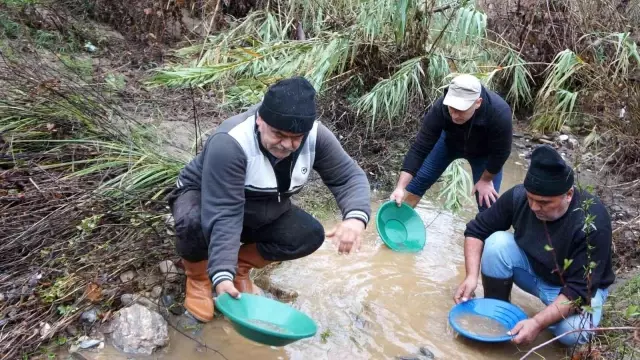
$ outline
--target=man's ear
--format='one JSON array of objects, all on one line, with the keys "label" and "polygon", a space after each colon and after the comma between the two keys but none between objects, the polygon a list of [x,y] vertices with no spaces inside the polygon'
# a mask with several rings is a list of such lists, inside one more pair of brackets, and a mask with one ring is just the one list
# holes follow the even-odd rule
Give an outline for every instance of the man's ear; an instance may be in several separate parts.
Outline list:
[{"label": "man's ear", "polygon": [[571,187],[566,194],[567,198],[567,200],[570,202],[571,201],[574,194],[574,189],[575,188]]},{"label": "man's ear", "polygon": [[477,108],[478,110],[482,103],[482,97],[480,97],[476,100],[475,105],[476,110]]}]

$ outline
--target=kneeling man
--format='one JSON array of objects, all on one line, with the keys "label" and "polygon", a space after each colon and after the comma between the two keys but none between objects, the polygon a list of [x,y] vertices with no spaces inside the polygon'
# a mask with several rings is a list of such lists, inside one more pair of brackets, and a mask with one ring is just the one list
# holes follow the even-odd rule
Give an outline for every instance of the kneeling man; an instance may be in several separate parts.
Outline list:
[{"label": "kneeling man", "polygon": [[[612,233],[610,215],[597,197],[574,187],[574,172],[551,146],[543,145],[533,150],[530,167],[525,178],[524,184],[515,186],[498,199],[496,203],[467,224],[464,244],[466,278],[454,294],[454,302],[466,301],[476,288],[480,269],[485,297],[509,301],[513,282],[525,291],[539,298],[547,306],[533,317],[518,323],[509,333],[516,344],[528,344],[534,341],[538,334],[547,328],[558,336],[568,331],[586,329],[598,326],[602,315],[602,307],[608,295],[608,287],[615,281],[611,256]],[[559,341],[568,346],[586,343],[592,334],[587,331],[580,331],[561,337]],[[593,223],[586,235],[585,230],[589,222]],[[582,209],[584,204],[588,205],[587,214]],[[588,215],[594,217],[592,222],[586,221]],[[592,311],[585,311],[584,305],[589,305]],[[513,226],[513,234],[506,231]],[[591,264],[591,275],[586,274]]]}]

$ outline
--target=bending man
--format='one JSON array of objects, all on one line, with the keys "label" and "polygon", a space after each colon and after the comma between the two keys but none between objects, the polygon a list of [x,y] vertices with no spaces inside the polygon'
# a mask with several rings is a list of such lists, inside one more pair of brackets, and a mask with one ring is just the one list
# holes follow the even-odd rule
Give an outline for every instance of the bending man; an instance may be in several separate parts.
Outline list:
[{"label": "bending man", "polygon": [[502,167],[510,155],[512,142],[512,120],[510,107],[500,96],[482,86],[479,80],[474,76],[465,74],[455,77],[445,91],[444,95],[435,102],[424,117],[421,128],[414,142],[405,157],[401,172],[396,188],[389,198],[399,205],[405,201],[414,208],[426,191],[435,183],[450,164],[455,160],[461,158],[467,159],[471,166],[474,185],[472,193],[476,195],[479,211],[486,209],[497,199],[502,177]]},{"label": "bending man", "polygon": [[182,258],[187,275],[185,307],[199,321],[210,321],[213,317],[212,286],[217,295],[225,293],[237,298],[240,292],[259,292],[249,278],[251,268],[261,268],[274,261],[284,261],[305,257],[316,251],[324,241],[325,235],[322,225],[309,214],[291,204],[290,197],[301,190],[307,181],[312,169],[316,170],[334,195],[343,214],[343,222],[326,235],[339,244],[339,253],[349,253],[359,247],[361,234],[369,222],[370,212],[369,183],[363,170],[347,155],[334,135],[316,120],[315,90],[307,80],[297,77],[281,81],[270,87],[261,104],[255,105],[247,111],[224,121],[207,141],[202,152],[181,171],[176,188],[169,199],[175,221],[177,240],[177,251]]}]

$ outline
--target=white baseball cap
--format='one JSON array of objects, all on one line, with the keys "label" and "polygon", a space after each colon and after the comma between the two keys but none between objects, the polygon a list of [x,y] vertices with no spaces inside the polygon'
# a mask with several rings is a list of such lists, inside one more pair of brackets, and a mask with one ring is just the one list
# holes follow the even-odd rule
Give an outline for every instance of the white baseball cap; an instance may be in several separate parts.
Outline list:
[{"label": "white baseball cap", "polygon": [[458,110],[463,111],[468,110],[481,95],[481,84],[478,78],[472,75],[466,74],[462,74],[453,78],[448,88],[448,91],[444,99],[443,104],[447,106],[450,106]]}]

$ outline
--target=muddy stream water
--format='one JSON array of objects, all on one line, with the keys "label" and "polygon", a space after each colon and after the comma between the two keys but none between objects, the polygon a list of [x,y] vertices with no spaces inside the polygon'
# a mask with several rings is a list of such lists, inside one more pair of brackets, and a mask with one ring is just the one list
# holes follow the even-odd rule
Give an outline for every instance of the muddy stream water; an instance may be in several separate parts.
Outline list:
[{"label": "muddy stream water", "polygon": [[[317,252],[303,259],[284,263],[271,274],[271,281],[276,286],[297,291],[299,295],[290,305],[310,315],[318,324],[318,332],[315,337],[294,343],[283,348],[274,348],[253,343],[237,334],[226,319],[218,318],[204,326],[197,338],[230,359],[387,359],[419,353],[419,347],[426,347],[439,359],[518,359],[533,345],[519,348],[512,343],[484,344],[468,340],[456,334],[448,323],[448,314],[453,305],[453,292],[465,276],[463,250],[463,233],[466,222],[475,214],[475,208],[469,205],[463,213],[454,215],[442,210],[434,187],[416,208],[427,227],[427,242],[423,251],[413,254],[396,253],[387,248],[379,238],[375,229],[375,219],[369,226],[360,252],[352,255],[339,255],[334,245],[327,241]],[[91,358],[147,358],[188,360],[205,358],[224,359],[220,355],[199,345],[170,327],[171,344],[150,357],[123,356],[109,346]],[[523,180],[526,169],[518,162],[524,162],[514,153],[505,166],[501,193]],[[531,316],[544,307],[541,302],[514,286],[512,301]],[[561,359],[564,352],[559,346],[553,345],[544,348],[531,358]],[[551,332],[543,331],[536,341],[535,345],[552,338]],[[387,197],[385,192],[372,205],[374,214]],[[482,287],[480,283],[475,294],[482,296]],[[327,230],[334,222],[325,222]]]}]

